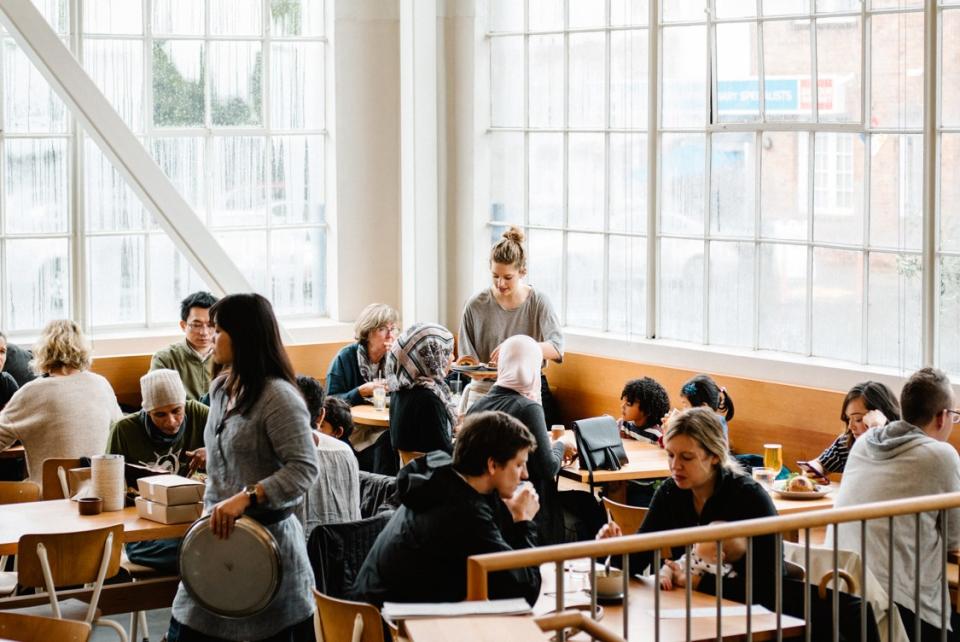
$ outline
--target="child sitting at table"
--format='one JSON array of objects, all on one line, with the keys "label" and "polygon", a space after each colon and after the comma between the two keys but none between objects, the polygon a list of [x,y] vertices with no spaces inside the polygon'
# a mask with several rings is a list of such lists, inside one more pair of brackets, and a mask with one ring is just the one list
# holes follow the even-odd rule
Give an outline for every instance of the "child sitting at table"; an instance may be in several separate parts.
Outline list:
[{"label": "child sitting at table", "polygon": [[[715,382],[712,378],[705,374],[698,374],[684,383],[681,389],[681,400],[679,405],[681,410],[705,406],[709,408],[719,415],[723,429],[724,435],[729,441],[728,424],[734,417],[734,408],[733,401],[726,389]],[[668,418],[665,416],[661,422],[665,425]]]},{"label": "child sitting at table", "polygon": [[[728,556],[741,557],[745,551],[745,538],[735,538],[722,542],[723,549],[718,556],[717,542],[703,542],[692,545],[690,556],[691,589],[696,590],[702,577],[706,574],[730,578],[738,577],[732,563],[725,562]],[[686,585],[686,555],[681,555],[677,561],[665,560],[659,572],[660,585],[663,590],[671,590],[675,587],[682,588]],[[724,523],[721,521],[715,521],[711,524]]]},{"label": "child sitting at table", "polygon": [[350,445],[349,439],[354,430],[354,425],[350,406],[342,399],[328,395],[323,402],[324,418],[319,427],[321,432]]},{"label": "child sitting at table", "polygon": [[669,397],[665,388],[655,380],[649,377],[631,380],[626,383],[621,394],[621,418],[618,423],[622,434],[626,437],[639,440],[644,440],[659,444],[662,436],[660,420],[670,409]]}]

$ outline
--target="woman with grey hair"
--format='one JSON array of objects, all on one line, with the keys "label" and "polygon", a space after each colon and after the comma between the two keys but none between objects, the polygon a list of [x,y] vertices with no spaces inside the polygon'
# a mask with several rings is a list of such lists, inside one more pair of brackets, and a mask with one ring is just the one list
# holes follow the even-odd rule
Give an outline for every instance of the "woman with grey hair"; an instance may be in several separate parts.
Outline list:
[{"label": "woman with grey hair", "polygon": [[[671,419],[664,435],[664,447],[667,452],[671,476],[660,485],[651,502],[648,513],[639,531],[645,533],[700,526],[720,521],[729,522],[778,515],[767,492],[749,476],[745,474],[730,454],[719,417],[711,409],[699,407],[680,412]],[[753,600],[773,609],[776,573],[782,573],[782,563],[776,556],[774,536],[762,536],[753,538]],[[723,597],[743,602],[746,598],[746,541],[742,538],[736,538],[723,543],[723,561],[732,564],[733,572],[723,579]],[[632,555],[630,568],[637,572],[652,563],[653,555],[651,551]],[[717,575],[702,576],[697,591],[715,594]],[[623,534],[612,521],[601,529],[598,538],[612,537]],[[672,550],[672,559],[678,559],[685,552],[682,546]]]},{"label": "woman with grey hair", "polygon": [[372,303],[362,310],[355,323],[355,342],[342,348],[330,364],[326,377],[327,394],[344,400],[352,406],[366,403],[373,394],[375,380],[387,378],[391,373],[388,364],[388,353],[398,333],[399,313],[390,306],[380,303]]}]

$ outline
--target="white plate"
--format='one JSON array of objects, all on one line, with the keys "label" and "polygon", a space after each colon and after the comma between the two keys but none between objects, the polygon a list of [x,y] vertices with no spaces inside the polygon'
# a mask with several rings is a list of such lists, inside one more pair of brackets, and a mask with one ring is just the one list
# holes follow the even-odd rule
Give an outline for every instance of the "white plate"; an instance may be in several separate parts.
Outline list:
[{"label": "white plate", "polygon": [[816,490],[812,492],[798,491],[790,491],[784,490],[787,480],[780,480],[775,482],[772,490],[779,496],[784,499],[801,500],[809,500],[821,498],[825,496],[832,491],[832,487],[827,485],[815,485]]}]

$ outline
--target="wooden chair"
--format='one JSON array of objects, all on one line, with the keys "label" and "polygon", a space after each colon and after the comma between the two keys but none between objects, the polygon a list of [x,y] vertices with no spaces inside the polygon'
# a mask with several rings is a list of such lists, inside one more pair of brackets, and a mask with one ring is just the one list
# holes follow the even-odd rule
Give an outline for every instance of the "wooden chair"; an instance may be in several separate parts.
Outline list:
[{"label": "wooden chair", "polygon": [[350,641],[355,642],[384,642],[383,623],[379,610],[371,604],[338,599],[327,596],[313,589],[319,621],[319,640],[330,642]]},{"label": "wooden chair", "polygon": [[[42,476],[41,480],[42,496],[43,501],[69,498],[70,494],[70,490],[66,481],[66,471],[80,466],[80,459],[76,458],[53,458],[42,461]],[[60,467],[64,472],[62,478],[59,472]]]},{"label": "wooden chair", "polygon": [[[129,642],[126,633],[120,625],[110,620],[101,619],[98,603],[104,580],[117,574],[119,570],[123,535],[123,524],[118,524],[100,529],[68,533],[34,534],[21,536],[18,545],[19,579],[20,585],[45,589],[49,596],[50,604],[16,610],[21,613],[54,617],[58,619],[79,620],[91,625],[101,625],[109,627],[116,631],[122,642]],[[89,604],[78,599],[58,600],[55,587],[89,584],[93,583],[93,591]]]},{"label": "wooden chair", "polygon": [[91,626],[85,622],[81,622],[21,614],[7,611],[0,611],[0,639],[21,642],[48,642],[54,640],[58,642],[88,642],[91,632]]},{"label": "wooden chair", "polygon": [[[7,504],[37,501],[40,499],[40,487],[34,482],[13,482],[5,481],[0,483],[0,504]],[[16,571],[5,571],[9,556],[0,556],[0,597],[9,596],[16,590],[18,580]]]},{"label": "wooden chair", "polygon": [[[611,520],[619,526],[624,535],[631,535],[637,533],[644,520],[649,509],[641,507],[632,506],[620,503],[603,496],[603,501]],[[668,559],[672,557],[672,551],[666,547],[660,550],[662,559]]]},{"label": "wooden chair", "polygon": [[425,455],[425,453],[417,451],[412,451],[398,450],[400,459],[400,466],[403,467],[413,460]]}]

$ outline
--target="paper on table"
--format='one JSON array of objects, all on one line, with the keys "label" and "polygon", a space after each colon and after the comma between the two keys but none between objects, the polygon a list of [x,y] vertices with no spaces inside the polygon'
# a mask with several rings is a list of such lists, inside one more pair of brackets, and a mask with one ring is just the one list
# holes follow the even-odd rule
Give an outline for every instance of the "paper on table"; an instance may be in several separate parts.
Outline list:
[{"label": "paper on table", "polygon": [[528,603],[522,598],[442,603],[401,603],[385,602],[381,611],[382,615],[392,620],[433,617],[452,617],[476,615],[508,615],[527,614],[533,612]]},{"label": "paper on table", "polygon": [[[748,613],[746,605],[738,605],[736,606],[723,606],[721,609],[721,616],[744,616]],[[682,619],[686,617],[687,609],[660,609],[660,619]],[[698,607],[690,610],[691,618],[708,617],[715,617],[717,612],[716,607]],[[760,605],[752,605],[751,612],[754,616],[758,615],[771,614],[770,610]],[[651,608],[649,614],[655,614]]]}]

